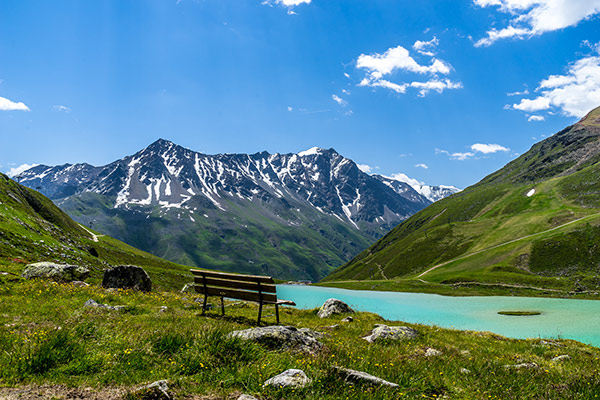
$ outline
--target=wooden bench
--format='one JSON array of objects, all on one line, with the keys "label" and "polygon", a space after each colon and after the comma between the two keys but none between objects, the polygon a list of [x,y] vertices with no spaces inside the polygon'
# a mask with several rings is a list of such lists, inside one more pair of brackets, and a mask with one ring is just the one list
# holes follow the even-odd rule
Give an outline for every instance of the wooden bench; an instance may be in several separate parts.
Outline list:
[{"label": "wooden bench", "polygon": [[294,302],[277,298],[275,282],[271,277],[236,274],[190,269],[194,277],[195,289],[197,293],[205,294],[202,315],[206,314],[208,296],[216,296],[221,297],[221,307],[222,315],[225,314],[223,297],[235,299],[259,302],[258,321],[260,326],[263,304],[275,305],[276,316],[277,324],[279,324],[279,305],[289,305],[296,306]]}]

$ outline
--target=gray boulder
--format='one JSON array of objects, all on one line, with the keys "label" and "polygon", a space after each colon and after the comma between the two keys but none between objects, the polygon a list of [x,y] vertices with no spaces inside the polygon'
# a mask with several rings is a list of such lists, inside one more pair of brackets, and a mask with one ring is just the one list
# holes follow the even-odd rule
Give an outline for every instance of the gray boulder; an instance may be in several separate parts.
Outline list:
[{"label": "gray boulder", "polygon": [[296,369],[288,369],[282,373],[271,378],[264,382],[264,386],[272,386],[278,388],[284,388],[288,387],[293,388],[303,388],[312,382],[302,370]]},{"label": "gray boulder", "polygon": [[323,344],[317,340],[323,335],[305,328],[300,329],[290,326],[267,326],[231,332],[229,336],[240,338],[244,340],[250,340],[275,350],[290,350],[314,354],[318,352],[323,348]]},{"label": "gray boulder", "polygon": [[124,308],[124,306],[112,306],[105,304],[99,303],[92,299],[88,299],[84,304],[84,307],[90,307],[101,308],[111,310],[118,311]]},{"label": "gray boulder", "polygon": [[160,380],[144,386],[136,390],[133,394],[134,398],[139,399],[165,400],[169,400],[172,398],[169,392],[169,388],[166,380]]},{"label": "gray boulder", "polygon": [[49,262],[39,262],[32,264],[28,264],[23,272],[21,276],[26,279],[39,278],[51,279],[60,282],[83,281],[88,277],[90,270],[84,267],[73,265],[60,264]]},{"label": "gray boulder", "polygon": [[258,400],[253,396],[246,394],[242,394],[236,399],[239,400]]},{"label": "gray boulder", "polygon": [[317,314],[320,318],[326,318],[332,315],[337,314],[350,313],[354,313],[354,310],[347,305],[347,304],[340,300],[331,298],[331,299],[326,300],[319,310]]},{"label": "gray boulder", "polygon": [[378,341],[387,340],[405,340],[414,339],[419,336],[419,332],[412,328],[404,326],[393,326],[391,327],[383,324],[379,324],[374,327],[371,334],[363,338],[364,339],[371,343]]},{"label": "gray boulder", "polygon": [[436,349],[429,347],[425,349],[425,357],[432,357],[439,356],[443,354],[444,353]]},{"label": "gray boulder", "polygon": [[562,354],[564,355],[560,355],[553,358],[552,359],[551,361],[553,362],[557,362],[566,361],[571,359],[571,357],[570,355]]},{"label": "gray boulder", "polygon": [[350,383],[369,384],[375,386],[399,387],[399,385],[395,383],[390,382],[369,374],[365,372],[349,369],[338,367],[334,367],[337,373],[344,377],[345,382]]},{"label": "gray boulder", "polygon": [[138,291],[149,292],[152,288],[152,283],[150,278],[143,268],[136,266],[129,265],[125,266],[118,266],[111,269],[105,270],[103,278],[102,285],[104,288],[127,289],[140,290]]}]

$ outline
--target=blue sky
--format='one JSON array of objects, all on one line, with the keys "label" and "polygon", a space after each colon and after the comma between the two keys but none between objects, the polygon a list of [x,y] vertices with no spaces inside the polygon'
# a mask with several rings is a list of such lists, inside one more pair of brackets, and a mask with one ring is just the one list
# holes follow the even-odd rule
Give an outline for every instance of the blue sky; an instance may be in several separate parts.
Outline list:
[{"label": "blue sky", "polygon": [[600,102],[600,0],[216,0],[72,1],[48,2],[17,0],[0,2],[0,172],[30,163],[54,164],[86,162],[100,166],[141,149],[160,137],[204,153],[298,152],[314,146],[332,147],[372,172],[390,176],[402,173],[425,183],[469,186],[529,149],[532,144],[574,122]]}]

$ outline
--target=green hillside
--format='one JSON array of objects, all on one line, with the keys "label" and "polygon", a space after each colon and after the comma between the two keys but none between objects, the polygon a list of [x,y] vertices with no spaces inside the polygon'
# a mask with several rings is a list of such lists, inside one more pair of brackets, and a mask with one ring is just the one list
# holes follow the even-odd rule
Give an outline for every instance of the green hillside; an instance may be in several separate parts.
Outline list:
[{"label": "green hillside", "polygon": [[535,145],[527,152],[501,169],[461,192],[433,204],[402,223],[370,248],[332,273],[325,281],[330,284],[334,281],[351,281],[335,285],[354,287],[376,287],[388,289],[468,293],[470,288],[479,293],[498,289],[548,295],[563,295],[570,292],[594,296],[600,284],[600,187],[600,107],[578,123]]},{"label": "green hillside", "polygon": [[110,237],[101,235],[96,236],[95,241],[93,232],[75,222],[48,199],[39,193],[17,183],[0,173],[0,271],[19,274],[25,264],[40,261],[53,261],[87,266],[92,271],[90,280],[100,280],[104,269],[113,265],[132,264],[144,267],[148,272],[157,288],[170,289],[180,288],[184,283],[190,281],[189,267],[172,263],[136,249]]}]

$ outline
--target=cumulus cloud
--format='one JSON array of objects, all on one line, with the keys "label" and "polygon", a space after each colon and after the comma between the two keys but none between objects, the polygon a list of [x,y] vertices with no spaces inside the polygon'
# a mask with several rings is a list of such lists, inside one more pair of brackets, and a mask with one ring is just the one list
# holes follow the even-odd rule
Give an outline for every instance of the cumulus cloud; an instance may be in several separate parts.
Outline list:
[{"label": "cumulus cloud", "polygon": [[423,163],[419,163],[417,164],[413,167],[419,168],[428,169],[428,166],[425,164]]},{"label": "cumulus cloud", "polygon": [[530,113],[544,111],[551,113],[559,110],[563,115],[581,118],[594,108],[600,105],[600,51],[596,45],[594,54],[585,56],[567,66],[565,75],[551,75],[540,82],[536,90],[538,94],[536,98],[525,98],[507,107]]},{"label": "cumulus cloud", "polygon": [[30,111],[30,109],[22,102],[15,102],[3,97],[0,97],[0,111]]},{"label": "cumulus cloud", "polygon": [[544,116],[536,115],[532,115],[528,117],[528,122],[538,122],[545,121],[545,117]]},{"label": "cumulus cloud", "polygon": [[510,96],[521,96],[530,94],[529,90],[527,89],[526,89],[522,91],[517,91],[508,93],[505,95]]},{"label": "cumulus cloud", "polygon": [[488,144],[476,143],[470,146],[471,151],[467,152],[454,152],[452,153],[446,150],[436,148],[435,151],[436,154],[444,154],[448,156],[452,159],[459,160],[465,160],[476,156],[479,154],[485,154],[483,155],[492,154],[498,152],[508,152],[511,150],[504,146],[497,144]]},{"label": "cumulus cloud", "polygon": [[373,171],[373,167],[369,165],[365,164],[357,164],[357,167],[363,172],[369,174]]},{"label": "cumulus cloud", "polygon": [[480,7],[498,7],[500,12],[510,15],[508,26],[500,29],[490,29],[487,33],[487,37],[483,38],[476,42],[474,46],[488,46],[499,40],[507,38],[515,38],[522,39],[565,28],[576,25],[581,21],[600,13],[600,0],[473,0],[474,4]]},{"label": "cumulus cloud", "polygon": [[332,98],[336,103],[337,103],[343,107],[344,107],[348,104],[345,100],[334,94],[333,93]]},{"label": "cumulus cloud", "polygon": [[40,164],[23,164],[17,167],[14,167],[7,171],[6,173],[9,177],[13,177],[25,171],[38,165]]},{"label": "cumulus cloud", "polygon": [[424,185],[424,182],[421,182],[415,179],[409,177],[405,174],[401,173],[397,173],[390,176],[384,176],[387,178],[393,179],[399,181],[409,184],[410,186],[414,188],[418,188],[423,185]]},{"label": "cumulus cloud", "polygon": [[312,0],[266,0],[261,3],[264,5],[270,5],[268,6],[278,5],[283,6],[288,8],[288,14],[293,15],[297,14],[293,11],[293,7],[295,7],[304,4],[310,4]]},{"label": "cumulus cloud", "polygon": [[[381,54],[377,53],[371,54],[361,54],[356,61],[356,68],[366,70],[365,76],[358,85],[365,87],[379,87],[388,89],[400,94],[405,94],[408,88],[414,88],[418,90],[420,96],[424,96],[433,90],[440,93],[447,89],[455,89],[462,88],[462,82],[454,82],[447,78],[440,79],[438,75],[449,75],[452,71],[451,64],[434,57],[432,50],[440,43],[435,36],[431,41],[418,41],[413,44],[413,48],[419,53],[430,58],[428,63],[420,63],[411,56],[410,51],[402,46],[391,48]],[[398,83],[391,81],[388,77],[399,72],[430,76],[429,80]]]}]

